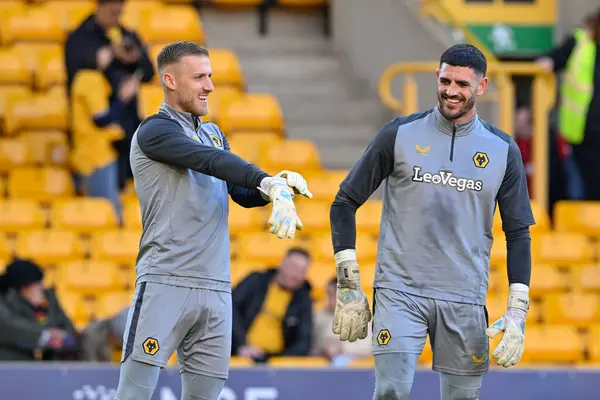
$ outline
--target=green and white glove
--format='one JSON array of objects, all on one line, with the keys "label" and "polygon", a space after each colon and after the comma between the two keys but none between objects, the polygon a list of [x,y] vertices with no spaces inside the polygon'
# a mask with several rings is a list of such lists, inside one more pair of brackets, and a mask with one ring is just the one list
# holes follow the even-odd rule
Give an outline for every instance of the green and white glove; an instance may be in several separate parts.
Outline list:
[{"label": "green and white glove", "polygon": [[486,331],[487,336],[493,339],[501,332],[503,332],[503,336],[492,355],[497,360],[497,364],[506,368],[518,364],[524,352],[524,342],[525,322],[530,303],[529,296],[529,286],[517,283],[510,285],[510,290],[508,300],[508,305],[506,313],[489,327]]},{"label": "green and white glove", "polygon": [[296,213],[296,208],[293,200],[294,192],[288,185],[286,179],[279,177],[267,177],[262,180],[258,189],[266,200],[270,201],[273,205],[271,214],[268,223],[270,227],[270,233],[274,233],[281,239],[286,238],[293,239],[297,230],[302,230],[302,224]]},{"label": "green and white glove", "polygon": [[359,266],[356,260],[356,254],[355,250],[346,249],[339,252],[334,255],[337,273],[337,286],[336,297],[337,297],[332,329],[334,334],[339,335],[339,340],[353,342],[359,339],[365,339],[368,335],[369,323],[372,317],[367,297],[361,287]]},{"label": "green and white glove", "polygon": [[309,191],[307,183],[303,176],[298,173],[286,170],[283,170],[274,176],[286,179],[288,185],[293,189],[295,194],[300,194],[308,198],[312,198],[313,196],[311,192]]}]

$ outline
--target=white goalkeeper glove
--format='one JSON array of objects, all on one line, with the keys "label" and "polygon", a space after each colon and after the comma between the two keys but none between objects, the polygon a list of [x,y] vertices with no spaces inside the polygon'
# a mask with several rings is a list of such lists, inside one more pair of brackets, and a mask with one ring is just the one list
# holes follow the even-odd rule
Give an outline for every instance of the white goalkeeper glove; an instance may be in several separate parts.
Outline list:
[{"label": "white goalkeeper glove", "polygon": [[302,230],[302,224],[296,213],[296,208],[293,199],[294,194],[292,189],[288,185],[285,179],[278,177],[267,177],[262,180],[258,189],[266,200],[270,201],[273,205],[271,214],[268,223],[270,227],[270,232],[275,234],[281,239],[285,237],[293,240],[296,230]]},{"label": "white goalkeeper glove", "polygon": [[339,335],[339,340],[353,342],[359,339],[365,339],[368,335],[369,323],[372,317],[367,298],[361,287],[359,266],[356,260],[356,255],[355,250],[346,249],[335,254],[337,277],[336,305],[335,309],[332,329],[334,334]]},{"label": "white goalkeeper glove", "polygon": [[286,170],[283,170],[274,176],[286,179],[288,185],[293,189],[295,194],[300,194],[308,198],[312,198],[313,196],[308,187],[306,180],[298,173]]},{"label": "white goalkeeper glove", "polygon": [[524,341],[525,321],[530,302],[529,297],[529,286],[517,283],[510,285],[507,310],[505,314],[491,325],[486,331],[487,336],[493,339],[501,332],[503,332],[503,336],[492,355],[497,360],[497,364],[506,368],[515,365],[520,361],[524,351]]}]

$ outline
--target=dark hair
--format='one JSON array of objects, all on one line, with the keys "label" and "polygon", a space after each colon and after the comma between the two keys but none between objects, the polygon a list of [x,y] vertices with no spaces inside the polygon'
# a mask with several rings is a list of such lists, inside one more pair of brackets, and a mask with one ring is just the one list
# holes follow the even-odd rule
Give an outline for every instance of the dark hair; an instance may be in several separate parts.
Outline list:
[{"label": "dark hair", "polygon": [[487,63],[486,58],[482,52],[476,47],[470,44],[457,44],[447,49],[442,55],[440,59],[440,67],[444,64],[453,66],[468,67],[472,69],[479,74],[485,76],[487,71]]},{"label": "dark hair", "polygon": [[157,56],[157,67],[159,71],[162,71],[166,66],[177,62],[185,56],[192,55],[200,55],[209,56],[208,50],[204,47],[196,43],[188,41],[179,41],[170,44],[164,47]]},{"label": "dark hair", "polygon": [[108,4],[113,3],[123,3],[126,1],[124,0],[97,0],[98,5]]},{"label": "dark hair", "polygon": [[337,276],[332,277],[330,280],[329,280],[327,285],[329,286],[332,285],[337,286]]},{"label": "dark hair", "polygon": [[587,15],[585,19],[585,23],[590,31],[591,29],[591,35],[592,39],[596,42],[600,42],[600,7],[593,12]]},{"label": "dark hair", "polygon": [[298,254],[303,255],[308,258],[310,259],[311,258],[309,252],[305,249],[301,247],[292,247],[288,249],[287,254],[288,256],[294,254]]}]

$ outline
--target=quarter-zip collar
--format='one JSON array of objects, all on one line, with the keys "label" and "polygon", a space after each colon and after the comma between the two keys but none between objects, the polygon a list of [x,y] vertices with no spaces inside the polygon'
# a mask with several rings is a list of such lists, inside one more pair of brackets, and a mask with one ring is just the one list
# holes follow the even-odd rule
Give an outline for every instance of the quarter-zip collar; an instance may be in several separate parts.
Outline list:
[{"label": "quarter-zip collar", "polygon": [[161,103],[160,111],[166,112],[170,116],[175,119],[186,127],[196,132],[200,129],[201,125],[201,118],[193,115],[190,113],[184,112],[176,109],[171,106],[163,100]]},{"label": "quarter-zip collar", "polygon": [[440,111],[438,106],[436,106],[433,112],[434,117],[437,127],[441,132],[450,136],[465,136],[469,134],[478,126],[479,120],[477,113],[468,121],[461,123],[456,124],[450,121],[443,116]]}]

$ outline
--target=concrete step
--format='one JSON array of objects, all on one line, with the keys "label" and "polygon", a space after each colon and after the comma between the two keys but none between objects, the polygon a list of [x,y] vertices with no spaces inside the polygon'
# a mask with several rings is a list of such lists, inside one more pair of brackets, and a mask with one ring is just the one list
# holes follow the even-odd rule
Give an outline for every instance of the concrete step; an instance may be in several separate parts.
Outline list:
[{"label": "concrete step", "polygon": [[321,102],[344,101],[356,96],[355,94],[351,93],[348,87],[344,85],[340,85],[339,81],[329,80],[313,80],[305,81],[302,85],[287,79],[268,79],[258,80],[247,78],[248,83],[247,88],[249,93],[270,93],[277,97],[282,97],[297,96],[311,98],[314,100],[318,98]]},{"label": "concrete step", "polygon": [[242,70],[249,80],[260,79],[275,79],[306,80],[326,76],[334,77],[340,69],[339,61],[334,56],[312,55],[270,55],[263,57],[239,57]]},{"label": "concrete step", "polygon": [[304,124],[312,126],[332,125],[332,129],[339,129],[340,126],[355,124],[359,125],[364,124],[379,123],[383,117],[382,109],[380,102],[375,100],[351,100],[336,102],[322,102],[315,98],[307,99],[291,96],[287,98],[277,97],[281,105],[287,124]]},{"label": "concrete step", "polygon": [[211,46],[216,47],[222,46],[228,48],[233,51],[240,57],[250,56],[253,57],[259,57],[289,55],[297,56],[306,55],[330,55],[333,51],[333,47],[331,41],[325,38],[319,37],[303,37],[283,38],[276,36],[269,36],[265,37],[249,38],[243,40],[235,41],[223,40],[218,38],[211,42]]},{"label": "concrete step", "polygon": [[324,125],[313,125],[305,123],[299,124],[286,121],[286,133],[289,137],[298,138],[308,138],[323,146],[329,146],[334,149],[336,145],[343,145],[351,144],[363,147],[375,136],[377,128],[372,124],[350,124],[342,125],[338,124]]}]

